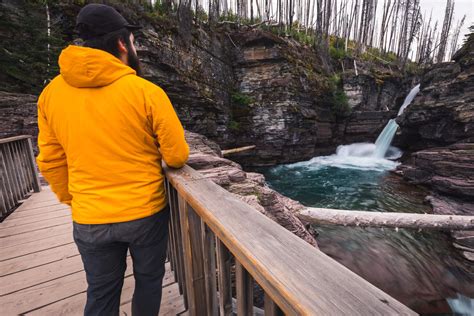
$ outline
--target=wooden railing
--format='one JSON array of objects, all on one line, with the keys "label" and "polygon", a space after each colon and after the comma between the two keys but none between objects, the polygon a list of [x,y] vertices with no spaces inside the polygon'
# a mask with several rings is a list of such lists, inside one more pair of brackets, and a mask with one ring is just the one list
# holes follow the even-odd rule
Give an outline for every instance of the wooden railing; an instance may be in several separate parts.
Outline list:
[{"label": "wooden railing", "polygon": [[166,184],[171,210],[169,253],[172,268],[190,315],[231,315],[235,308],[238,315],[254,315],[254,281],[264,290],[264,315],[412,315],[416,313],[279,225],[233,195],[187,166],[181,169],[166,169]]},{"label": "wooden railing", "polygon": [[32,148],[31,136],[18,136],[0,140],[0,221],[2,220],[19,205],[21,201],[27,197],[33,192],[39,192],[41,189]]}]

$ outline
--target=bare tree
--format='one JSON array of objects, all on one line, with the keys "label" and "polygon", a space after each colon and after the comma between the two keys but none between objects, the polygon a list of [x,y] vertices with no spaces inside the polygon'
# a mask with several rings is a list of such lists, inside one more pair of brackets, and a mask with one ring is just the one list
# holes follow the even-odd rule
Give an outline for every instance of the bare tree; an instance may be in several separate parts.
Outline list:
[{"label": "bare tree", "polygon": [[451,27],[453,17],[454,5],[454,0],[447,0],[447,4],[446,6],[444,19],[442,31],[440,35],[440,42],[437,57],[437,61],[440,62],[444,61],[444,60],[446,53],[447,43],[448,41],[449,31]]},{"label": "bare tree", "polygon": [[463,17],[458,23],[454,31],[451,42],[451,47],[450,53],[449,55],[451,59],[453,55],[454,55],[458,48],[458,42],[460,31],[462,27],[464,24],[466,17],[466,15],[463,16]]}]

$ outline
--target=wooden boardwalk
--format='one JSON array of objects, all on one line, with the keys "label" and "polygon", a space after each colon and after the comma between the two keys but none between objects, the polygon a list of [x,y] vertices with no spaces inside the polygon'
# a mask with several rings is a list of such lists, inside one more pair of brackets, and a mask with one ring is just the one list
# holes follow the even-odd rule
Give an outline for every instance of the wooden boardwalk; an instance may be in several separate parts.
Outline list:
[{"label": "wooden boardwalk", "polygon": [[[81,259],[72,237],[72,223],[69,207],[59,203],[55,196],[47,187],[43,187],[43,191],[32,195],[0,225],[0,315],[4,316],[13,315],[82,315],[86,299],[86,281]],[[186,315],[183,299],[179,292],[168,262],[163,284],[163,296],[160,315]],[[132,263],[129,257],[121,299],[121,315],[131,315],[131,300],[134,287],[134,283]]]}]

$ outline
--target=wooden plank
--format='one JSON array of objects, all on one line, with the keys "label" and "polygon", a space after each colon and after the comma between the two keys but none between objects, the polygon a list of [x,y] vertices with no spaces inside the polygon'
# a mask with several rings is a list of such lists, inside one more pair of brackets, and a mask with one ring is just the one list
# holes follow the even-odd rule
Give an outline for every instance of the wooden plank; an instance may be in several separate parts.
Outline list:
[{"label": "wooden plank", "polygon": [[72,234],[72,223],[67,223],[69,224],[64,224],[56,226],[45,228],[39,230],[33,231],[18,235],[11,236],[3,238],[0,238],[0,249],[2,249],[11,246],[16,246],[20,245],[34,241],[37,241],[64,234],[70,232],[68,233]]},{"label": "wooden plank", "polygon": [[55,201],[58,203],[60,203],[57,199],[56,195],[51,190],[48,186],[44,186],[43,188],[42,186],[42,190],[40,193],[32,194],[29,198],[24,201],[22,205],[25,205],[25,207],[32,205],[34,206],[36,203],[46,201]]},{"label": "wooden plank", "polygon": [[63,234],[52,236],[42,239],[37,240],[33,240],[29,242],[21,244],[21,246],[15,245],[9,246],[5,244],[0,243],[1,247],[0,256],[0,262],[11,259],[24,256],[29,254],[64,245],[73,242],[72,231],[68,231]]},{"label": "wooden plank", "polygon": [[[8,220],[23,218],[28,217],[32,217],[42,215],[44,215],[51,212],[55,212],[61,210],[68,210],[70,214],[71,212],[70,208],[68,205],[60,204],[52,204],[54,205],[46,206],[34,209],[28,212],[18,212],[16,211],[11,214],[8,218]],[[4,223],[0,223],[0,228],[1,226]]]},{"label": "wooden plank", "polygon": [[0,296],[4,296],[48,281],[54,279],[83,270],[83,264],[79,255],[66,259],[54,262],[50,264],[41,266],[17,273],[2,277],[2,282],[0,282]]},{"label": "wooden plank", "polygon": [[192,209],[186,203],[179,195],[178,198],[183,246],[183,250],[185,277],[185,282],[187,291],[188,309],[191,315],[205,315],[207,311],[205,292],[205,288],[201,239],[201,226],[200,219]]},{"label": "wooden plank", "polygon": [[205,179],[190,167],[179,169],[165,168],[169,180],[179,193],[192,207],[244,267],[287,315],[339,314],[358,315],[379,314],[398,314],[415,315],[413,311],[320,251],[277,224],[244,202],[209,180]]},{"label": "wooden plank", "polygon": [[66,204],[62,204],[57,201],[57,199],[54,199],[42,201],[38,201],[34,204],[30,203],[26,204],[25,203],[30,200],[28,198],[16,211],[15,209],[15,213],[26,212],[34,212],[38,209],[42,209],[52,207],[58,205],[62,205],[63,207],[67,207],[67,205]]},{"label": "wooden plank", "polygon": [[236,261],[236,281],[237,303],[237,315],[240,316],[253,315],[253,281],[251,277],[245,269],[240,263]]},{"label": "wooden plank", "polygon": [[23,314],[30,311],[77,294],[85,291],[87,287],[86,277],[84,271],[75,273],[28,288],[0,298],[0,304],[2,307],[2,312],[6,315],[16,315]]},{"label": "wooden plank", "polygon": [[209,228],[205,223],[201,221],[202,242],[203,250],[204,269],[205,283],[206,289],[205,291],[206,295],[207,315],[212,316],[217,316],[219,312],[219,308],[217,295],[216,274],[216,259],[215,240],[215,236]]},{"label": "wooden plank", "polygon": [[[69,274],[62,277],[39,284],[22,290],[6,296],[0,297],[0,306],[2,306],[2,311],[7,315],[15,315],[22,314],[42,308],[69,298],[82,293],[85,295],[87,284],[85,273],[82,269],[81,271]],[[132,274],[131,256],[127,257],[127,269],[124,276],[128,276]],[[50,315],[61,315],[57,313],[47,314]]]},{"label": "wooden plank", "polygon": [[225,316],[232,315],[232,288],[230,271],[231,265],[231,261],[232,257],[230,253],[226,247],[221,241],[216,238],[217,260],[218,279],[219,301],[219,307],[220,315]]},{"label": "wooden plank", "polygon": [[11,227],[19,226],[27,224],[35,223],[43,221],[48,221],[48,220],[60,217],[67,217],[71,218],[71,213],[69,208],[63,208],[51,211],[43,213],[37,214],[33,214],[32,216],[14,217],[12,213],[12,218],[9,217],[8,220],[0,224],[0,229]]},{"label": "wooden plank", "polygon": [[[49,304],[40,308],[24,313],[24,315],[36,315],[40,316],[49,315],[78,315],[76,316],[84,315],[84,309],[87,299],[87,293],[85,292],[86,288],[84,288],[84,291],[72,296],[63,299],[57,302],[52,302]],[[124,299],[128,298],[126,294],[124,296],[124,292],[128,294],[133,291],[133,277],[130,273],[124,278],[124,283],[122,289],[122,296]]]},{"label": "wooden plank", "polygon": [[[30,312],[24,313],[27,315],[83,315],[83,310],[87,300],[86,287],[83,291],[75,295],[47,305],[43,307]],[[132,273],[133,271],[131,259],[127,257],[127,269],[125,273],[124,283],[122,289],[121,298],[121,302],[131,302],[135,285],[135,281]],[[172,275],[168,264],[165,274],[163,282],[167,284],[172,280]]]},{"label": "wooden plank", "polygon": [[56,247],[46,249],[42,251],[38,251],[24,256],[14,258],[0,262],[0,277],[3,276],[15,273],[18,273],[22,271],[69,258],[79,255],[78,249],[74,242],[72,242],[67,244]]},{"label": "wooden plank", "polygon": [[35,231],[47,228],[62,225],[69,224],[73,221],[70,215],[69,216],[65,216],[51,219],[46,221],[36,222],[23,225],[16,226],[4,228],[0,229],[0,238],[4,238],[17,235],[23,234],[28,232]]},{"label": "wooden plank", "polygon": [[267,316],[283,316],[284,314],[282,311],[266,293],[264,295],[264,315]]}]

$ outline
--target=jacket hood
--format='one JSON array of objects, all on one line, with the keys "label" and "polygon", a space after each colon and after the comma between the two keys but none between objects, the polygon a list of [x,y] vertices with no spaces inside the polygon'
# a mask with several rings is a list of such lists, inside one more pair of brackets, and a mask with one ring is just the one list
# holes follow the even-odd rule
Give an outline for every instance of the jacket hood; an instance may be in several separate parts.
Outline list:
[{"label": "jacket hood", "polygon": [[125,64],[120,60],[111,54],[102,50],[78,46],[70,45],[62,51],[59,57],[59,61],[60,72],[65,81],[70,85],[79,88],[87,88],[100,87],[108,85],[120,78],[129,74],[136,74],[135,70]]}]

